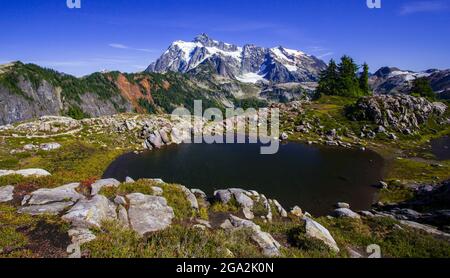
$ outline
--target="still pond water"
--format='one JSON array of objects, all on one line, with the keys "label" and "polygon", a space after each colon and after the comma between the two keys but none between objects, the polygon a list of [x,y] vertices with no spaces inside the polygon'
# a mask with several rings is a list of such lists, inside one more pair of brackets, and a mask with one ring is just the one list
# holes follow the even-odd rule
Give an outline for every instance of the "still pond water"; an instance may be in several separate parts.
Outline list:
[{"label": "still pond water", "polygon": [[432,152],[438,160],[450,160],[450,136],[444,136],[437,139],[432,140],[431,142]]},{"label": "still pond water", "polygon": [[242,188],[263,193],[269,198],[277,199],[286,209],[298,204],[303,209],[315,215],[323,215],[329,212],[336,202],[349,202],[354,210],[369,208],[376,199],[376,190],[373,186],[383,179],[384,160],[374,152],[339,148],[312,146],[295,143],[288,143],[280,146],[279,152],[274,155],[260,155],[260,146],[256,144],[192,144],[172,145],[157,151],[147,152],[137,155],[132,153],[123,155],[110,165],[104,174],[104,178],[115,178],[123,181],[127,175],[135,179],[144,178],[160,178],[167,182],[183,184],[190,188],[198,188],[203,190],[211,196],[214,190],[226,188]]}]

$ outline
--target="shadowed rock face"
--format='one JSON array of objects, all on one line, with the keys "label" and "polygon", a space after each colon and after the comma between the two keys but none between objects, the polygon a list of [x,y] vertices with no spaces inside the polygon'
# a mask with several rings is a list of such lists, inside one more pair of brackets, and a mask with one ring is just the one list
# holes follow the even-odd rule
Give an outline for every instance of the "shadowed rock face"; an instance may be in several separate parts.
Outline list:
[{"label": "shadowed rock face", "polygon": [[37,88],[32,85],[31,81],[20,76],[16,86],[21,92],[20,94],[4,87],[0,83],[0,125],[3,125],[48,115],[53,115],[57,116],[66,114],[70,106],[77,105],[87,114],[94,117],[117,114],[120,110],[127,111],[132,111],[132,105],[124,101],[120,94],[107,100],[101,98],[97,95],[92,93],[86,92],[81,99],[79,103],[74,104],[69,100],[63,100],[61,93],[61,88],[53,85],[45,80],[41,80],[39,87]]},{"label": "shadowed rock face", "polygon": [[[222,98],[217,97],[212,100],[209,93],[217,88],[206,85],[201,87],[191,81],[191,77],[173,73],[164,75],[143,73],[125,74],[118,72],[109,72],[95,73],[79,78],[34,65],[16,62],[6,65],[0,65],[0,126],[41,117],[47,115],[58,116],[67,115],[75,118],[109,116],[126,112],[136,112],[140,113],[155,112],[171,112],[171,106],[176,107],[190,102],[194,99],[208,99],[213,107],[221,107]],[[177,92],[168,96],[168,101],[163,104],[155,102],[152,96],[154,93],[164,94],[168,92]],[[226,94],[222,97],[226,99]]]},{"label": "shadowed rock face", "polygon": [[61,98],[60,91],[47,82],[45,80],[37,90],[31,85],[31,82],[22,78],[17,84],[22,90],[24,94],[23,95],[17,94],[11,94],[11,92],[0,85],[0,124],[7,124],[32,118],[47,115],[60,115],[63,106]]}]

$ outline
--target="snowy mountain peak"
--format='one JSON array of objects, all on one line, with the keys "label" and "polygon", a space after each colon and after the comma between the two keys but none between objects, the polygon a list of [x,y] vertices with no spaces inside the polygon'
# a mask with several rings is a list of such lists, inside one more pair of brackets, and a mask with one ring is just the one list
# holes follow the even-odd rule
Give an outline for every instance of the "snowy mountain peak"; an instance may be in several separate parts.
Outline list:
[{"label": "snowy mountain peak", "polygon": [[203,33],[199,35],[194,38],[194,41],[198,42],[213,41],[206,33]]},{"label": "snowy mountain peak", "polygon": [[209,64],[208,68],[213,70],[212,74],[216,74],[244,82],[255,83],[261,81],[269,81],[278,83],[291,82],[316,81],[320,71],[326,67],[325,63],[313,56],[307,55],[301,51],[289,49],[280,46],[273,48],[265,48],[256,46],[252,44],[247,44],[242,47],[232,44],[212,39],[206,33],[196,36],[192,42],[180,41],[175,41],[159,59],[148,67],[147,72],[165,72],[170,71],[195,74],[199,66]]},{"label": "snowy mountain peak", "polygon": [[198,36],[194,38],[193,42],[197,42],[202,44],[204,46],[217,46],[219,42],[210,38],[207,34],[203,33],[204,34],[198,35]]}]

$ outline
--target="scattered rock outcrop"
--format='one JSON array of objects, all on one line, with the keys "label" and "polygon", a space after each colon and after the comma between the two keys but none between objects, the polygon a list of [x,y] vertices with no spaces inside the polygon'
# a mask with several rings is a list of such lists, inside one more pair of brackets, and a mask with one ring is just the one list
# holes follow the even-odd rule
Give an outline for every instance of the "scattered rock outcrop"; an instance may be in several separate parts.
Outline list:
[{"label": "scattered rock outcrop", "polygon": [[61,148],[61,144],[54,142],[50,143],[45,143],[40,145],[28,144],[24,145],[23,148],[24,151],[32,151],[37,150],[50,151],[55,150]]},{"label": "scattered rock outcrop", "polygon": [[432,103],[424,98],[401,94],[397,95],[380,95],[365,97],[359,100],[358,103],[349,110],[347,116],[353,120],[367,120],[379,125],[384,129],[389,127],[396,131],[406,134],[411,134],[414,130],[418,129],[420,125],[425,123],[432,115],[441,116],[443,115],[447,108],[445,104],[441,103]]},{"label": "scattered rock outcrop", "polygon": [[225,204],[229,203],[233,197],[237,204],[242,208],[242,212],[246,219],[254,219],[254,214],[252,210],[256,202],[252,198],[259,199],[259,193],[255,192],[248,191],[241,189],[232,188],[230,189],[218,190],[214,192],[214,197],[219,201]]},{"label": "scattered rock outcrop", "polygon": [[254,200],[250,197],[254,195],[250,192],[242,189],[231,188],[231,189],[218,190],[214,192],[214,195],[216,199],[225,204],[227,204],[233,197],[239,205],[243,208],[245,208],[252,209],[254,205]]},{"label": "scattered rock outcrop", "polygon": [[76,120],[69,117],[55,116],[42,116],[37,120],[24,123],[20,124],[14,128],[14,131],[22,134],[31,135],[47,135],[52,134],[65,133],[70,131],[75,130],[81,127],[80,122]]},{"label": "scattered rock outcrop", "polygon": [[273,214],[272,207],[273,206],[275,210],[281,217],[286,218],[288,215],[287,211],[285,210],[277,200],[267,199],[264,195],[252,190],[249,191],[237,188],[226,189],[218,190],[214,192],[214,198],[218,201],[224,204],[228,204],[233,199],[237,205],[242,208],[242,212],[245,217],[250,220],[254,219],[255,216],[253,211],[256,204],[262,205],[268,214],[265,215],[258,215],[263,219],[270,222],[273,218]]},{"label": "scattered rock outcrop", "polygon": [[[153,186],[153,195],[145,195],[141,193],[134,193],[123,196],[116,196],[110,200],[99,192],[104,186],[117,186],[121,183],[113,179],[104,179],[96,182],[92,194],[87,193],[81,194],[79,190],[80,183],[73,183],[54,188],[43,188],[32,192],[24,197],[18,212],[34,215],[45,214],[61,215],[62,219],[70,223],[69,235],[73,243],[67,248],[71,258],[80,258],[80,245],[95,239],[95,234],[89,229],[101,227],[103,221],[116,221],[124,227],[131,228],[141,236],[168,228],[172,223],[175,216],[174,210],[168,204],[164,197],[158,196],[163,193],[162,188]],[[399,204],[377,207],[371,210],[358,213],[352,211],[349,204],[341,202],[336,204],[336,208],[333,212],[334,217],[346,217],[355,219],[373,217],[389,217],[399,220],[402,226],[423,231],[436,236],[450,238],[450,234],[442,230],[450,218],[450,210],[447,206],[450,202],[450,182],[447,181],[438,186],[433,187],[429,185],[416,187],[416,197],[409,201]],[[227,219],[221,224],[216,220],[207,221],[193,218],[192,227],[205,231],[219,227],[226,230],[249,229],[251,238],[261,249],[264,256],[275,257],[281,256],[280,250],[281,246],[269,233],[262,231],[260,226],[251,221],[255,216],[260,217],[265,221],[272,221],[272,207],[283,217],[287,217],[287,213],[278,201],[269,199],[256,191],[231,188],[214,192],[215,199],[226,204],[232,201],[243,209],[244,219],[225,213],[219,216],[220,220]],[[339,247],[329,231],[296,205],[290,212],[291,216],[300,217],[301,233],[302,237],[317,240],[334,252],[339,252]],[[199,205],[197,197],[207,201],[207,196],[203,191],[196,189],[190,190],[182,185],[180,188],[193,209],[198,211]],[[0,202],[7,202],[13,200],[14,186],[2,186],[0,190]],[[350,255],[358,258],[357,254],[347,250]],[[257,213],[251,210],[258,207]],[[261,211],[262,206],[267,212]],[[163,183],[163,180],[154,180]]]},{"label": "scattered rock outcrop", "polygon": [[40,149],[46,151],[50,151],[55,150],[61,148],[61,144],[54,142],[52,143],[45,143],[40,145]]},{"label": "scattered rock outcrop", "polygon": [[437,185],[430,185],[428,184],[416,186],[415,191],[415,196],[410,200],[396,204],[384,205],[375,207],[374,214],[383,214],[402,221],[416,222],[428,227],[432,226],[437,228],[446,232],[450,232],[448,225],[450,222],[450,179]]}]

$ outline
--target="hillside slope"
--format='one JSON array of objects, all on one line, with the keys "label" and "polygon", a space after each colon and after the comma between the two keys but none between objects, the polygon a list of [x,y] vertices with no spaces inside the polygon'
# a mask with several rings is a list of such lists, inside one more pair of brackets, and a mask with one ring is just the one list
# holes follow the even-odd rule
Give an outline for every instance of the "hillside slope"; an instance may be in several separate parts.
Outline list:
[{"label": "hillside slope", "polygon": [[188,76],[174,73],[163,74],[149,73],[125,74],[118,72],[94,73],[84,77],[78,78],[34,65],[16,62],[0,66],[0,124],[7,124],[30,119],[46,115],[67,115],[74,118],[95,117],[126,112],[154,113],[163,112],[171,112],[175,107],[183,106],[192,109],[194,99],[202,100],[205,106],[223,107],[226,97],[220,92],[207,87],[199,87],[192,82]]}]

